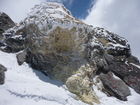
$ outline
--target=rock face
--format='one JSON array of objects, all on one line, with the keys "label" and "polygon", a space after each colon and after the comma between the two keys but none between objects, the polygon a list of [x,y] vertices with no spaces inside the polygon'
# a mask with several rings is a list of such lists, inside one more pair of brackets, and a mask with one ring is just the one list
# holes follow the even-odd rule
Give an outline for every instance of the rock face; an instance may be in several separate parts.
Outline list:
[{"label": "rock face", "polygon": [[26,62],[26,58],[27,54],[26,51],[22,51],[24,52],[21,52],[16,55],[18,64],[21,65],[25,62]]},{"label": "rock face", "polygon": [[14,26],[15,24],[11,19],[9,16],[2,12],[0,12],[0,40],[1,40],[3,36],[2,35],[3,32],[8,29]]},{"label": "rock face", "polygon": [[3,30],[4,31],[14,26],[15,24],[8,15],[2,12],[0,12],[0,30]]},{"label": "rock face", "polygon": [[19,35],[15,36],[14,30],[12,29],[8,29],[14,27],[15,25],[15,24],[11,19],[9,16],[4,13],[1,13],[0,11],[0,50],[7,52],[17,52],[23,49],[24,47],[23,43],[24,41],[24,37],[21,35]]},{"label": "rock face", "polygon": [[73,75],[67,79],[66,84],[66,85],[71,92],[74,93],[79,96],[80,99],[87,103],[92,105],[94,103],[92,102],[100,103],[98,99],[98,98],[94,92],[92,87],[93,83],[93,74],[96,70],[96,68],[94,67],[90,67],[90,65],[86,64],[88,65],[81,66],[75,75]]},{"label": "rock face", "polygon": [[[139,67],[140,63],[131,53],[130,46],[127,40],[117,35],[102,28],[90,26],[74,18],[71,14],[63,5],[56,3],[49,3],[44,3],[35,6],[29,14],[29,16],[22,21],[19,25],[12,28],[3,33],[5,39],[0,44],[4,46],[0,49],[3,51],[10,52],[18,52],[23,50],[27,53],[21,53],[17,55],[18,63],[21,64],[25,61],[30,64],[33,68],[41,71],[47,75],[53,78],[61,81],[65,83],[69,91],[77,95],[79,99],[89,104],[100,103],[98,97],[94,91],[93,86],[94,84],[93,79],[96,75],[100,75],[102,81],[108,91],[114,96],[122,100],[126,100],[128,95],[130,95],[130,92],[127,86],[128,85],[135,89],[139,94],[140,90],[140,86],[139,73],[140,69]],[[123,81],[115,79],[110,72],[110,71],[119,77]],[[115,86],[118,88],[114,89],[113,87],[114,85],[112,81],[116,82]],[[118,87],[121,85],[123,87]]]},{"label": "rock face", "polygon": [[[140,70],[139,66],[140,64],[138,60],[133,57],[133,61],[131,56],[124,61],[116,61],[115,59],[114,63],[113,61],[111,65],[109,65],[109,69],[113,72],[123,80],[124,80],[125,83],[129,86],[133,88],[136,92],[140,93],[140,77],[139,79],[140,75]],[[121,58],[122,60],[122,57]]]},{"label": "rock face", "polygon": [[[25,47],[24,43],[25,45],[24,37],[20,35],[16,35],[18,36],[14,36],[12,37],[6,38],[5,42],[4,40],[5,48],[4,46],[2,50],[6,52],[14,52],[12,53],[17,52],[23,50]],[[11,34],[11,36],[12,36],[12,35]]]},{"label": "rock face", "polygon": [[114,78],[113,75],[113,74],[114,73],[110,72],[106,74],[101,74],[100,77],[101,80],[104,86],[104,87],[111,96],[114,96],[118,98],[119,99],[126,101],[127,100],[127,96],[131,95],[130,94],[130,91],[128,87],[122,80]]},{"label": "rock face", "polygon": [[7,70],[4,66],[0,64],[0,85],[4,84],[5,80],[5,71]]}]

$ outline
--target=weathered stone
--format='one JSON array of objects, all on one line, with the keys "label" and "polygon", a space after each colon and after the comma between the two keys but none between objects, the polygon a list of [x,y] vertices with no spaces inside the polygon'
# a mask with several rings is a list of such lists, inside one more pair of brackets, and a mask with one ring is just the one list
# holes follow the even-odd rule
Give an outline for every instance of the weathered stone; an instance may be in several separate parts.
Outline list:
[{"label": "weathered stone", "polygon": [[0,41],[3,39],[3,35],[2,35],[4,32],[4,30],[0,29]]},{"label": "weathered stone", "polygon": [[121,37],[118,35],[103,29],[103,28],[96,27],[95,29],[94,27],[94,34],[98,40],[105,48],[104,50],[109,54],[115,56],[121,56],[126,55],[124,56],[129,56],[131,55],[130,46],[128,43],[128,41],[122,37]]},{"label": "weathered stone", "polygon": [[[78,20],[71,16],[68,11],[60,6],[61,5],[56,6],[51,4],[44,4],[36,5],[35,7],[28,17],[21,23],[17,26],[11,29],[12,31],[5,35],[4,45],[7,46],[3,50],[10,52],[17,52],[26,49],[27,52],[26,61],[28,63],[35,69],[40,70],[44,73],[55,79],[59,80],[65,83],[70,91],[75,94],[83,101],[90,104],[93,104],[93,102],[99,103],[98,99],[92,88],[94,75],[98,73],[99,74],[104,71],[106,73],[110,71],[114,72],[118,76],[125,81],[128,79],[123,79],[132,73],[128,71],[130,65],[125,64],[126,59],[131,55],[130,47],[127,40],[121,37],[102,28],[94,28]],[[127,100],[126,99],[127,94],[124,93],[125,89],[117,88],[119,92],[117,93],[114,89],[113,91],[120,95],[114,95],[123,100]],[[52,9],[57,7],[65,11],[60,13],[59,9],[55,9],[56,13],[59,17],[53,16],[54,12],[50,11],[50,7],[49,9],[48,6],[49,5]],[[19,64],[23,63],[25,59],[25,55],[23,54],[17,56]],[[125,84],[121,81],[117,80],[112,77],[113,81],[119,82],[115,85],[122,84],[125,88]],[[126,85],[126,92],[128,88]],[[132,74],[134,74],[135,69]]]},{"label": "weathered stone", "polygon": [[112,46],[108,46],[109,48],[108,50],[107,48],[107,53],[111,55],[118,56],[123,55],[130,56],[130,48],[129,47],[127,48],[123,48],[119,46],[117,47],[115,47],[111,45]]},{"label": "weathered stone", "polygon": [[[8,15],[2,12],[1,14],[0,12],[0,44],[1,42],[0,46],[0,50],[7,52],[11,53],[10,52],[14,53],[12,52],[17,52],[24,49],[25,48],[25,44],[24,41],[25,43],[25,38],[23,36],[23,32],[20,33],[21,28],[19,29],[18,30],[18,31],[15,31],[18,26],[16,26],[16,25]],[[23,31],[24,31],[26,30],[21,30]],[[12,29],[9,29],[10,28]]]},{"label": "weathered stone", "polygon": [[21,65],[25,62],[26,62],[26,55],[27,55],[26,51],[22,51],[24,52],[21,52],[16,55],[18,64]]},{"label": "weathered stone", "polygon": [[6,30],[14,26],[15,24],[12,20],[8,15],[4,13],[0,13],[0,29],[5,31]]},{"label": "weathered stone", "polygon": [[35,55],[33,52],[29,52],[28,50],[27,55],[27,57],[26,62],[31,64],[32,67],[38,70],[40,70],[47,74],[48,72],[52,70],[53,67],[57,64],[56,59],[56,57],[52,54],[51,56],[51,54],[47,56],[42,55],[44,54],[39,53],[35,53]]},{"label": "weathered stone", "polygon": [[3,84],[4,84],[5,80],[5,73],[4,73],[7,69],[2,65],[0,63],[0,85]]},{"label": "weathered stone", "polygon": [[135,76],[131,75],[127,76],[124,78],[124,81],[138,93],[140,94],[140,75]]},{"label": "weathered stone", "polygon": [[114,59],[114,57],[113,56],[108,54],[104,54],[104,58],[108,64],[109,65],[113,63]]},{"label": "weathered stone", "polygon": [[110,72],[111,70],[113,72],[122,79],[126,76],[130,74],[131,71],[129,70],[132,68],[123,62],[111,62],[114,64],[109,65]]},{"label": "weathered stone", "polygon": [[73,75],[67,79],[66,84],[66,85],[68,88],[70,92],[74,93],[83,101],[91,105],[93,105],[93,101],[94,102],[99,104],[100,103],[98,98],[93,90],[92,86],[93,84],[93,79],[90,77],[93,77],[93,75],[96,71],[96,68],[89,66],[91,65],[86,64],[86,65],[81,66],[75,75]]},{"label": "weathered stone", "polygon": [[140,63],[137,57],[136,57],[132,55],[125,60],[128,61],[128,63],[132,63],[140,65]]},{"label": "weathered stone", "polygon": [[[4,31],[14,26],[15,24],[8,15],[2,12],[0,12],[0,41],[4,39],[3,33],[6,32]],[[1,47],[1,46],[0,45],[0,47]]]},{"label": "weathered stone", "polygon": [[[57,76],[62,79],[61,77],[63,77],[65,72],[65,77],[64,81],[75,72],[78,70],[78,69],[83,63],[85,61],[84,56],[84,48],[81,44],[85,43],[85,39],[80,37],[76,35],[76,29],[73,28],[69,30],[58,27],[55,28],[57,29],[55,29],[46,36],[42,36],[39,40],[38,38],[36,39],[28,38],[28,42],[31,43],[28,45],[27,54],[27,62],[31,64],[31,66],[35,68],[36,69],[42,70],[43,72],[48,73],[52,75],[56,78],[58,79],[58,77]],[[76,41],[76,36],[77,38],[80,41]],[[57,74],[58,74],[60,75],[56,75]]]},{"label": "weathered stone", "polygon": [[[140,77],[139,79],[140,75],[140,68],[136,66],[140,66],[139,65],[135,66],[137,64],[132,63],[128,63],[128,61],[125,62],[114,62],[113,64],[109,65],[109,69],[113,72],[123,80],[124,80],[125,83],[131,87],[137,92],[140,93]],[[138,62],[137,60],[136,62]]]},{"label": "weathered stone", "polygon": [[5,47],[0,50],[10,53],[18,52],[24,49],[25,49],[25,43],[26,45],[25,40],[25,39],[23,35],[13,35],[15,36],[12,35],[10,36],[9,37],[5,39],[3,43],[5,44]]},{"label": "weathered stone", "polygon": [[114,96],[119,99],[122,100],[126,101],[127,100],[127,96],[131,95],[130,94],[130,91],[128,87],[122,80],[114,78],[112,73],[110,72],[107,74],[102,74],[99,76],[104,86],[104,87],[111,96]]},{"label": "weathered stone", "polygon": [[[130,73],[126,76],[125,76],[123,80],[127,83],[126,84],[133,88],[136,92],[140,94],[140,68],[137,67],[131,64],[129,64],[130,66],[130,70],[129,68]],[[140,67],[140,66],[139,65],[139,67]]]}]

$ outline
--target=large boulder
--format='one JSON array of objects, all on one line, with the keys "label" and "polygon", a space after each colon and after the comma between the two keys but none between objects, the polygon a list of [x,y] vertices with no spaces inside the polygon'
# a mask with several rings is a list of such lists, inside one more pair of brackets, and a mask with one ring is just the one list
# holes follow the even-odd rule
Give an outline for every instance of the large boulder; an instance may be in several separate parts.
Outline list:
[{"label": "large boulder", "polygon": [[[132,60],[132,57],[128,58],[127,57],[126,61],[120,62],[114,62],[110,65],[109,66],[110,71],[111,71],[113,72],[123,80],[124,80],[125,83],[131,87],[137,92],[140,93],[140,77],[139,79],[140,75],[140,66],[139,61],[135,59],[136,60]],[[130,61],[127,61],[128,60]],[[133,62],[135,63],[132,63]]]},{"label": "large boulder", "polygon": [[15,36],[14,30],[10,29],[11,28],[15,26],[16,25],[8,15],[2,12],[0,12],[0,50],[8,52],[15,52],[19,51],[23,49],[23,44],[22,46],[23,40],[21,39],[21,35],[17,36]]},{"label": "large boulder", "polygon": [[98,97],[97,97],[95,92],[94,92],[92,87],[93,83],[93,79],[90,77],[93,77],[93,72],[97,71],[96,70],[96,68],[95,67],[91,67],[91,66],[87,64],[82,66],[79,69],[77,74],[73,75],[67,79],[66,84],[66,85],[68,88],[70,92],[74,93],[78,96],[79,96],[81,100],[91,105],[93,105],[93,102],[95,102],[99,104],[100,103]]},{"label": "large boulder", "polygon": [[7,30],[6,33],[3,33],[4,38],[2,42],[1,43],[0,50],[5,51],[3,52],[13,53],[18,52],[25,49],[25,45],[26,43],[25,39],[25,35],[17,35],[14,33],[10,31],[12,30]]},{"label": "large boulder", "polygon": [[7,68],[0,64],[0,85],[4,84],[5,80],[5,72],[7,69]]},{"label": "large boulder", "polygon": [[16,36],[10,37],[5,40],[6,48],[4,50],[7,52],[17,52],[23,50],[25,47],[25,41],[23,36],[22,35],[18,35]]},{"label": "large boulder", "polygon": [[2,32],[3,34],[4,32],[4,31],[14,26],[15,24],[10,17],[6,14],[2,12],[0,12],[0,40],[4,39],[3,38]]},{"label": "large boulder", "polygon": [[14,26],[15,24],[10,17],[6,14],[2,12],[0,12],[0,30],[4,30],[4,31]]},{"label": "large boulder", "polygon": [[16,56],[18,64],[21,65],[25,62],[26,62],[26,58],[27,54],[26,51],[21,51],[23,52],[18,53]]},{"label": "large boulder", "polygon": [[[5,47],[1,47],[3,51],[12,52],[18,52],[22,50],[26,50],[26,54],[21,54],[17,55],[18,63],[21,64],[25,61],[30,64],[32,68],[36,69],[41,71],[52,78],[59,80],[66,84],[68,90],[75,94],[83,101],[90,104],[93,104],[93,102],[99,103],[98,97],[96,95],[92,87],[94,83],[93,82],[93,78],[97,75],[111,71],[124,80],[127,84],[136,90],[138,89],[138,85],[132,84],[134,85],[129,85],[128,80],[133,80],[130,76],[137,74],[134,72],[139,71],[130,63],[139,62],[135,57],[132,57],[130,47],[127,40],[117,35],[102,28],[97,27],[95,28],[80,21],[74,18],[70,13],[63,5],[56,3],[41,3],[40,5],[36,5],[29,14],[27,18],[17,26],[14,27],[4,33],[5,39],[3,43]],[[116,97],[123,100],[126,100],[126,98],[129,94],[129,90],[127,86],[122,81],[118,80],[111,78],[113,81],[117,81],[116,86],[121,85],[124,87],[110,90],[110,91],[114,91]],[[129,70],[130,65],[133,69],[131,73]],[[126,64],[126,61],[129,61],[129,66]],[[111,86],[107,88],[113,88],[112,82]],[[105,76],[107,81],[109,78]],[[110,73],[106,76],[111,75]]]},{"label": "large boulder", "polygon": [[118,98],[119,99],[126,101],[127,99],[127,95],[128,97],[130,95],[130,91],[127,85],[120,79],[114,77],[112,72],[110,72],[106,74],[100,74],[99,78],[100,78],[103,84],[105,89],[108,93],[109,94],[112,96],[114,96]]}]

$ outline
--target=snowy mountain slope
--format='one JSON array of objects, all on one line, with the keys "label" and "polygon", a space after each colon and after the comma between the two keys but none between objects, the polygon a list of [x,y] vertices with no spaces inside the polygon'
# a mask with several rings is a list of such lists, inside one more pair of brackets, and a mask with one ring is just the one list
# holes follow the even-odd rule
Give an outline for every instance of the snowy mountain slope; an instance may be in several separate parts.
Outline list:
[{"label": "snowy mountain slope", "polygon": [[[29,14],[27,18],[17,26],[13,27],[2,34],[1,46],[0,49],[9,53],[0,52],[0,64],[4,65],[8,69],[6,73],[6,78],[5,84],[0,86],[1,95],[0,96],[0,105],[32,105],[30,104],[39,105],[87,105],[83,101],[92,105],[96,103],[100,103],[100,105],[109,105],[113,103],[115,105],[140,105],[139,99],[140,95],[134,91],[140,92],[139,83],[140,85],[139,72],[140,64],[138,60],[131,53],[130,45],[127,40],[117,35],[102,28],[97,27],[97,28],[88,25],[74,18],[70,13],[63,5],[56,3],[41,3],[40,5],[36,5]],[[111,81],[113,83],[109,87],[113,87],[117,85],[115,88],[108,90],[95,80],[97,75],[100,79],[100,74],[108,75],[103,72],[111,72],[115,74],[110,78],[115,78],[113,79],[107,78],[107,83]],[[98,86],[106,89],[105,93],[108,92],[115,92],[115,94],[109,94],[115,97],[109,97],[104,94],[104,90],[98,90]],[[125,81],[127,85],[124,88],[124,85],[119,85],[112,80],[119,78],[121,83]],[[64,83],[49,79],[50,78],[40,72],[33,69],[32,68],[38,69],[49,76],[61,81]],[[16,53],[20,51],[22,57],[16,59]],[[16,61],[18,60],[28,63],[23,63],[20,67]],[[122,99],[123,96],[125,97],[124,102],[117,99]],[[130,88],[131,92],[131,96],[128,86],[131,86],[133,89]],[[125,96],[124,92],[129,93]],[[119,73],[118,77],[114,76]],[[67,92],[66,85],[69,90]],[[31,67],[28,65],[30,63]],[[24,52],[26,53],[24,56]],[[78,101],[78,97],[80,101]]]},{"label": "snowy mountain slope", "polygon": [[57,81],[50,80],[50,79],[41,73],[37,71],[33,71],[26,63],[21,66],[18,66],[18,63],[17,63],[15,54],[9,54],[1,52],[0,53],[0,63],[4,65],[8,69],[6,73],[6,80],[4,85],[0,86],[0,105],[32,105],[30,104],[35,105],[85,105],[85,104],[72,98],[71,96],[75,96],[63,88],[62,84]]},{"label": "snowy mountain slope", "polygon": [[[25,63],[21,66],[18,65],[16,59],[16,55],[14,54],[9,54],[2,52],[0,52],[0,64],[3,64],[8,69],[6,73],[6,80],[4,85],[0,86],[0,105],[32,105],[30,104],[35,105],[87,105],[71,97],[75,97],[74,95],[67,91],[61,83],[57,81],[53,80],[50,79],[43,74],[39,72],[34,70],[31,68]],[[113,97],[108,97],[103,93],[96,88],[98,87],[94,87],[94,89],[97,95],[99,96],[101,103],[100,105],[110,105],[110,103],[113,103],[115,105],[139,105],[140,103],[139,104],[140,95],[138,95],[132,88],[131,90],[132,96],[128,96],[128,100],[127,102],[121,101]]]}]

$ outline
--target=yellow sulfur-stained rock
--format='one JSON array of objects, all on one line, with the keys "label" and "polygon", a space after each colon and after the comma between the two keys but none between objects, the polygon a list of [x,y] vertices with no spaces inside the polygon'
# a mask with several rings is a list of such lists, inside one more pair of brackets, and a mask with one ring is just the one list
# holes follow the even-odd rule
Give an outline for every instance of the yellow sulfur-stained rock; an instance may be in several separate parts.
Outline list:
[{"label": "yellow sulfur-stained rock", "polygon": [[66,86],[68,87],[69,91],[76,94],[82,101],[87,103],[93,105],[93,103],[98,103],[98,104],[100,103],[98,98],[95,93],[92,87],[93,83],[92,79],[93,77],[94,76],[90,74],[93,74],[95,72],[95,68],[90,66],[91,65],[88,64],[81,66],[81,68],[79,68],[78,72],[70,77],[68,79],[66,82]]}]

